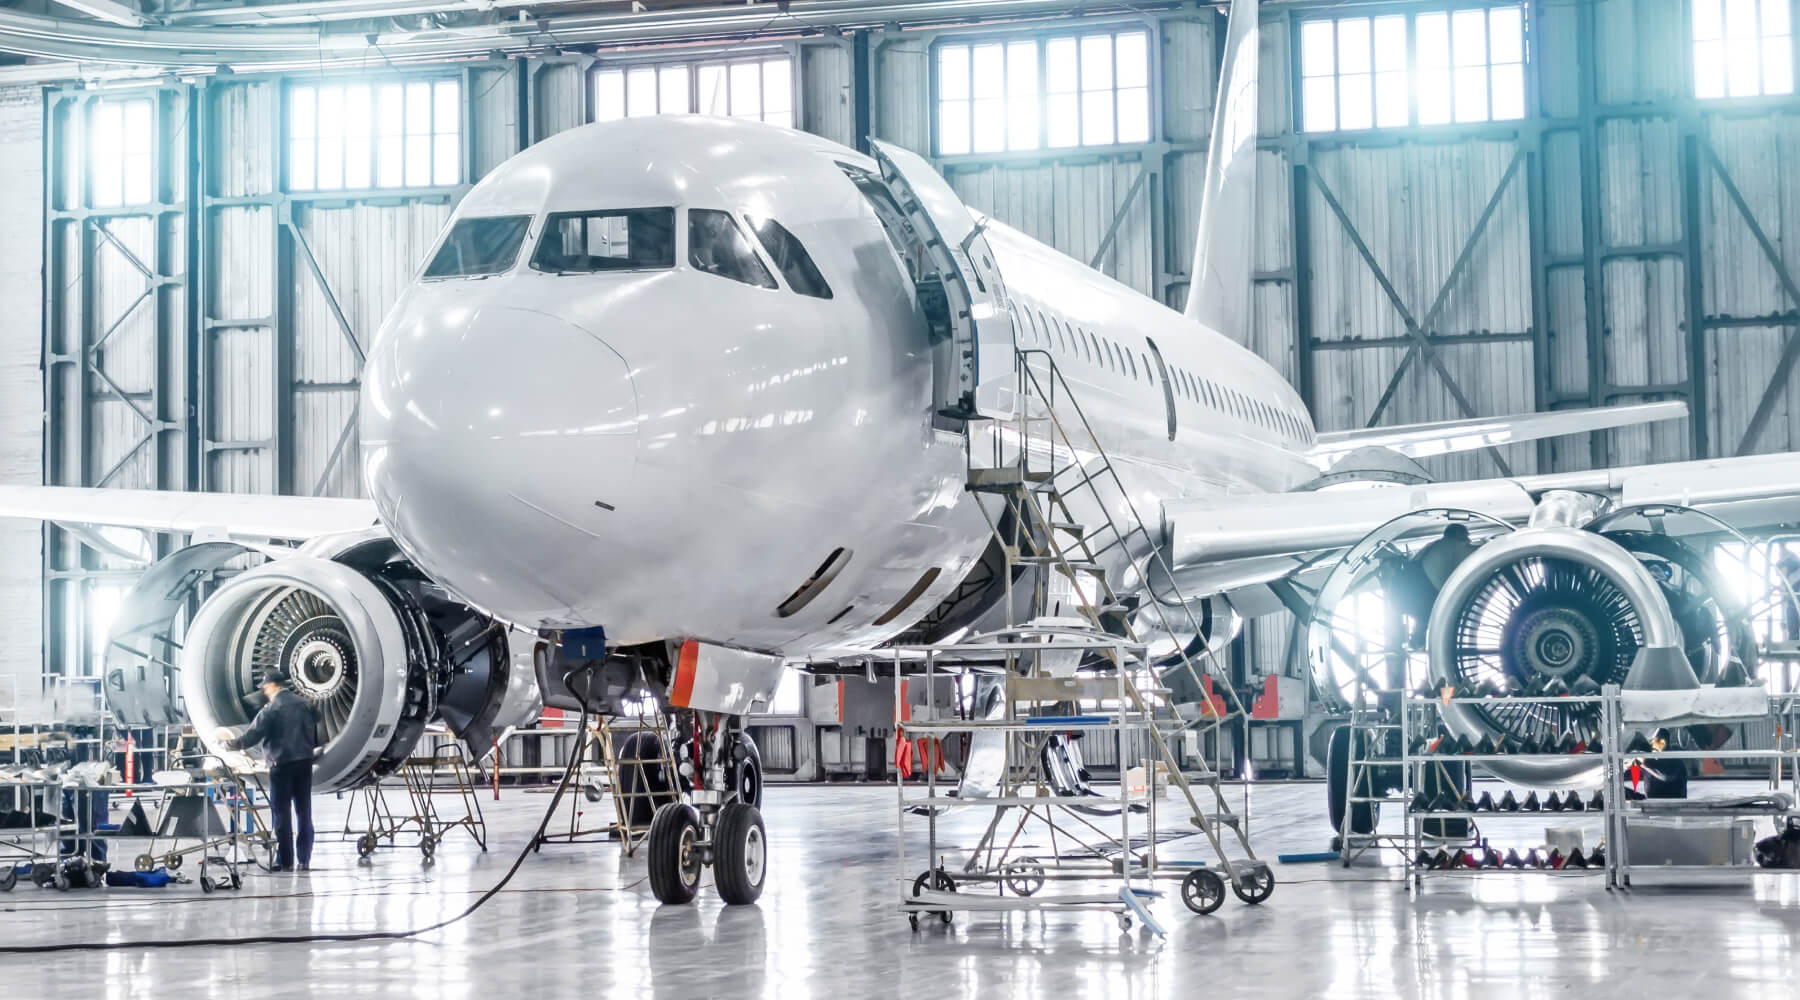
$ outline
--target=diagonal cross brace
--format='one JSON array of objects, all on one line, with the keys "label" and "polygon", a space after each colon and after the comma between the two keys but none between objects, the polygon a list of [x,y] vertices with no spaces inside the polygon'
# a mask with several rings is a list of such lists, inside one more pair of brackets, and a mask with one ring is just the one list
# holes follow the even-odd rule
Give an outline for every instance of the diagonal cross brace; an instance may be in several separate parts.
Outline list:
[{"label": "diagonal cross brace", "polygon": [[284,220],[284,224],[290,232],[293,242],[318,285],[325,301],[347,343],[355,355],[359,365],[366,361],[364,350],[351,324],[345,315],[310,246],[299,226],[290,220]]},{"label": "diagonal cross brace", "polygon": [[[1728,196],[1741,215],[1775,273],[1790,302],[1800,307],[1800,290],[1777,249],[1759,223],[1709,140],[1703,136],[1696,136],[1696,142]],[[1789,334],[1778,362],[1734,453],[1739,457],[1747,454],[1769,419],[1780,394],[1787,384],[1800,354],[1800,334]]]},{"label": "diagonal cross brace", "polygon": [[[1420,323],[1416,320],[1323,177],[1314,166],[1308,165],[1307,174],[1402,320],[1408,336],[1415,342],[1393,376],[1376,412],[1376,419],[1392,397],[1402,375],[1414,356],[1422,357],[1436,372],[1465,416],[1472,418],[1478,415],[1464,391],[1437,354]],[[1524,152],[1521,148],[1510,163],[1445,283],[1436,296],[1426,319],[1427,324],[1434,322],[1446,301],[1450,289],[1471,257],[1474,248],[1523,159]],[[1485,449],[1503,476],[1512,476],[1510,467],[1496,449],[1491,446]]]},{"label": "diagonal cross brace", "polygon": [[1099,245],[1089,262],[1089,268],[1099,270],[1100,263],[1112,246],[1123,223],[1140,190],[1144,186],[1149,174],[1148,166],[1143,166],[1139,171],[1123,202],[1119,205],[1112,220]]}]

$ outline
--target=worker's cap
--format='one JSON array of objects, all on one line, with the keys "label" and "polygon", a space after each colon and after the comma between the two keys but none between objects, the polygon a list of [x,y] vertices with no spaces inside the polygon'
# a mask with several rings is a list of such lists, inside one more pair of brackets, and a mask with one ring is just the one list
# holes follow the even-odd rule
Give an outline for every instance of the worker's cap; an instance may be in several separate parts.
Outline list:
[{"label": "worker's cap", "polygon": [[278,669],[272,669],[264,673],[261,684],[274,684],[285,688],[289,686],[289,677],[285,672]]}]

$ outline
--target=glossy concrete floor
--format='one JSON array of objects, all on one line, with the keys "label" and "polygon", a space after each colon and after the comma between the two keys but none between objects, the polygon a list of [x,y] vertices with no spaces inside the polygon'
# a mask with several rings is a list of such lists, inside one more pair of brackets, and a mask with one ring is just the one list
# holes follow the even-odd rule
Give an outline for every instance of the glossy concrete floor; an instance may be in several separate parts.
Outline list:
[{"label": "glossy concrete floor", "polygon": [[[413,940],[376,943],[249,945],[0,958],[0,997],[165,998],[348,996],[515,997],[782,997],[1088,996],[1469,997],[1562,994],[1585,997],[1792,996],[1800,964],[1800,877],[1769,877],[1725,887],[1607,892],[1602,877],[1531,874],[1443,877],[1411,896],[1392,867],[1278,864],[1275,895],[1259,908],[1230,899],[1213,917],[1192,916],[1171,895],[1153,905],[1169,937],[1120,932],[1108,914],[964,915],[915,933],[894,909],[898,891],[891,787],[771,787],[766,806],[774,866],[760,905],[725,909],[709,889],[696,906],[658,907],[644,880],[644,866],[607,842],[549,846],[527,859],[510,886],[471,918]],[[411,849],[382,850],[364,867],[347,841],[323,839],[311,876],[258,875],[239,893],[201,894],[197,886],[59,893],[24,885],[0,899],[0,937],[6,944],[417,928],[457,913],[505,872],[549,801],[545,794],[509,790],[487,807],[492,849],[484,855],[459,831],[428,868]],[[1264,785],[1255,792],[1253,833],[1261,854],[1321,850],[1330,833],[1319,818],[1321,785]],[[1541,827],[1569,816],[1491,823],[1494,839],[1541,839]],[[970,836],[980,821],[966,813],[944,826]],[[1202,842],[1191,837],[1169,851],[1198,858]],[[320,814],[341,820],[344,803],[322,798]],[[908,836],[911,857],[921,858],[922,842]]]}]

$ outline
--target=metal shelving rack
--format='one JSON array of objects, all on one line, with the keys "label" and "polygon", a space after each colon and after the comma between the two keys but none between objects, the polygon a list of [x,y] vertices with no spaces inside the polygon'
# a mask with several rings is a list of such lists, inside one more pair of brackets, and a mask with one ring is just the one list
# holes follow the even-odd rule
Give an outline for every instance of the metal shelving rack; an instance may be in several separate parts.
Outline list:
[{"label": "metal shelving rack", "polygon": [[[1618,770],[1617,730],[1608,723],[1608,704],[1615,704],[1616,688],[1608,687],[1601,695],[1506,698],[1508,704],[1534,703],[1569,704],[1594,703],[1602,709],[1603,752],[1590,754],[1412,754],[1411,749],[1415,737],[1435,735],[1442,707],[1447,704],[1494,704],[1499,698],[1422,698],[1409,696],[1402,700],[1401,750],[1402,798],[1380,800],[1396,804],[1403,811],[1406,842],[1404,860],[1409,869],[1408,886],[1416,892],[1427,875],[1517,874],[1521,868],[1466,868],[1444,871],[1421,867],[1416,861],[1428,841],[1451,840],[1426,834],[1427,822],[1453,820],[1476,822],[1597,815],[1591,811],[1574,812],[1416,811],[1411,805],[1420,783],[1414,779],[1419,768],[1452,763],[1478,764],[1498,760],[1567,760],[1576,757],[1595,760],[1602,765],[1603,808],[1600,812],[1609,845],[1606,855],[1609,872],[1615,852],[1611,848],[1614,815],[1623,797],[1622,787],[1616,793],[1611,780]],[[1603,868],[1572,869],[1524,869],[1559,876],[1601,875]]]},{"label": "metal shelving rack", "polygon": [[[1645,702],[1644,696],[1627,692],[1608,701],[1608,733],[1624,734],[1647,728],[1669,728],[1692,724],[1727,724],[1772,721],[1774,746],[1725,750],[1668,750],[1620,755],[1619,766],[1609,769],[1606,795],[1609,805],[1616,800],[1620,808],[1608,810],[1608,879],[1610,888],[1632,888],[1634,873],[1715,881],[1724,877],[1740,878],[1785,872],[1760,867],[1754,863],[1739,865],[1643,865],[1631,863],[1629,825],[1632,819],[1648,819],[1660,813],[1667,818],[1770,818],[1780,827],[1788,817],[1800,815],[1800,696],[1792,692],[1768,695],[1764,712],[1739,714],[1688,713],[1664,718],[1639,718],[1628,712],[1635,702]],[[1769,761],[1768,789],[1781,790],[1783,783],[1797,806],[1784,810],[1767,807],[1717,808],[1698,811],[1647,809],[1642,801],[1626,802],[1624,794],[1626,758],[1675,761],[1725,757]]]},{"label": "metal shelving rack", "polygon": [[[1409,887],[1417,891],[1427,875],[1475,875],[1496,872],[1517,873],[1519,869],[1462,868],[1442,872],[1417,865],[1417,858],[1429,842],[1442,842],[1425,833],[1425,824],[1435,820],[1506,821],[1525,819],[1542,822],[1559,817],[1598,816],[1603,824],[1604,867],[1572,870],[1527,869],[1550,875],[1605,875],[1608,888],[1631,888],[1633,873],[1717,878],[1779,873],[1753,865],[1644,865],[1631,863],[1629,822],[1649,817],[1770,818],[1779,823],[1800,814],[1800,807],[1785,810],[1763,807],[1658,810],[1627,797],[1627,774],[1635,760],[1693,760],[1724,757],[1770,761],[1769,789],[1782,788],[1800,802],[1800,694],[1765,695],[1762,711],[1732,710],[1729,703],[1751,704],[1758,694],[1742,689],[1702,689],[1692,695],[1667,692],[1626,692],[1609,685],[1600,695],[1526,699],[1521,700],[1567,704],[1578,700],[1599,705],[1603,750],[1597,755],[1601,768],[1603,807],[1599,812],[1530,812],[1416,811],[1410,806],[1419,787],[1418,770],[1435,763],[1479,763],[1503,759],[1567,759],[1570,754],[1502,755],[1452,754],[1415,755],[1411,751],[1415,736],[1434,734],[1442,699],[1408,697],[1403,702],[1402,797],[1380,799],[1403,810]],[[1677,750],[1626,752],[1624,748],[1637,732],[1696,724],[1727,724],[1772,721],[1776,746],[1727,750]],[[1661,714],[1656,707],[1682,697],[1692,698],[1695,711]],[[1451,699],[1462,704],[1492,703],[1492,699]],[[1725,706],[1727,711],[1701,711],[1702,705]]]}]

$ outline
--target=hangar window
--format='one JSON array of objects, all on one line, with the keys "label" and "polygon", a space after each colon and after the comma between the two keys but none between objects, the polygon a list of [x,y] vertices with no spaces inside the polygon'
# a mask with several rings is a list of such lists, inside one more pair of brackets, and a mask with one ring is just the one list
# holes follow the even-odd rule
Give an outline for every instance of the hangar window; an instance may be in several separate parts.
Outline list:
[{"label": "hangar window", "polygon": [[453,186],[462,183],[462,144],[461,83],[456,78],[381,84],[293,85],[288,90],[286,181],[289,191],[360,190],[375,188]]},{"label": "hangar window", "polygon": [[1301,66],[1300,115],[1302,131],[1321,132],[1520,119],[1525,115],[1525,27],[1523,7],[1517,3],[1481,8],[1374,16],[1310,19],[1301,24],[1298,56]]},{"label": "hangar window", "polygon": [[774,220],[748,216],[747,220],[767,253],[786,279],[790,288],[801,295],[824,299],[832,299],[832,291],[803,245],[791,232]]},{"label": "hangar window", "polygon": [[530,225],[531,216],[504,216],[496,217],[459,219],[451,229],[424,272],[424,278],[466,277],[497,274],[509,270],[513,265]]},{"label": "hangar window", "polygon": [[674,210],[669,207],[585,212],[553,213],[547,218],[542,237],[530,263],[533,269],[561,274],[668,268],[674,265]]},{"label": "hangar window", "polygon": [[791,58],[781,57],[698,64],[685,63],[600,69],[593,74],[594,120],[600,122],[662,114],[700,114],[758,120],[788,127],[793,125],[793,87]]},{"label": "hangar window", "polygon": [[690,265],[703,272],[728,278],[742,283],[772,289],[779,286],[755,254],[753,247],[736,221],[729,213],[717,210],[691,209],[689,213],[688,258]]},{"label": "hangar window", "polygon": [[683,114],[692,112],[690,88],[692,67],[686,64],[655,67],[648,66],[596,71],[594,78],[594,115],[596,122],[660,114]]},{"label": "hangar window", "polygon": [[943,43],[935,48],[933,81],[936,100],[936,152],[942,156],[1146,142],[1150,139],[1149,36],[1143,29],[1026,39]]},{"label": "hangar window", "polygon": [[144,204],[152,201],[153,147],[153,103],[147,97],[118,100],[101,100],[93,103],[90,121],[88,174],[90,205],[96,208]]},{"label": "hangar window", "polygon": [[1744,97],[1791,94],[1794,90],[1793,46],[1790,0],[1692,0],[1695,96],[1701,98]]}]

